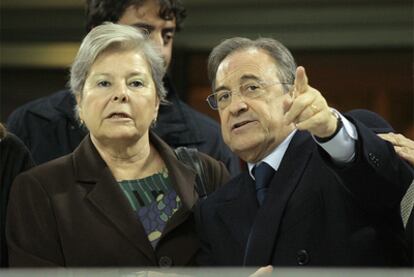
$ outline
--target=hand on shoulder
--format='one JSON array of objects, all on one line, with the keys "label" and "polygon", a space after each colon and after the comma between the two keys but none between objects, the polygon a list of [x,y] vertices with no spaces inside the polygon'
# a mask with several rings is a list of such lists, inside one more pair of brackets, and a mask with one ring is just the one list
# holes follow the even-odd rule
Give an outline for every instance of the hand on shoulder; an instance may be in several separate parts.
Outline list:
[{"label": "hand on shoulder", "polygon": [[413,166],[414,166],[414,141],[410,139],[409,139],[401,134],[389,133],[385,133],[387,134],[378,134],[381,138],[392,143],[397,154],[401,157],[406,160]]}]

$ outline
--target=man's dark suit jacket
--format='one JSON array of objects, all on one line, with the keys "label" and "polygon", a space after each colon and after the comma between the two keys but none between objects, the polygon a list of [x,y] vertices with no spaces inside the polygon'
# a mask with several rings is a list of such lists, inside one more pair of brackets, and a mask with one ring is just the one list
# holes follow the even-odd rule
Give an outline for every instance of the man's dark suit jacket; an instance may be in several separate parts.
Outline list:
[{"label": "man's dark suit jacket", "polygon": [[[6,233],[9,250],[9,262],[11,267],[22,266],[107,267],[133,266],[181,266],[194,264],[195,255],[199,248],[199,241],[196,235],[194,217],[191,208],[198,198],[195,188],[195,172],[177,159],[173,150],[153,134],[150,138],[151,142],[159,152],[168,169],[172,184],[183,204],[167,223],[161,238],[154,250],[147,238],[146,232],[106,164],[102,159],[88,136],[73,153],[34,168],[18,176],[13,184],[10,196],[7,219]],[[200,154],[208,180],[207,190],[211,191],[228,180],[228,173],[224,165],[201,153]]]},{"label": "man's dark suit jacket", "polygon": [[358,133],[358,141],[356,147],[356,156],[354,162],[344,167],[335,166],[326,152],[316,144],[309,133],[298,131],[294,136],[277,171],[271,181],[267,197],[262,207],[258,208],[254,182],[247,172],[239,175],[198,205],[196,220],[199,229],[202,248],[198,261],[201,265],[240,266],[263,266],[267,265],[284,266],[308,265],[313,266],[403,266],[409,264],[403,226],[400,214],[400,201],[413,178],[411,173],[395,153],[392,145],[382,140],[366,127],[356,120],[349,118],[356,126]]}]

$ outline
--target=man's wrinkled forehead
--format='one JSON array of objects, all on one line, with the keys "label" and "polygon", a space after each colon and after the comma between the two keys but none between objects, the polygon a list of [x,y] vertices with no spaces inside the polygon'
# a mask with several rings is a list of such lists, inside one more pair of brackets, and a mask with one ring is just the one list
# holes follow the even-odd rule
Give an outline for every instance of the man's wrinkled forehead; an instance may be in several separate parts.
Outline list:
[{"label": "man's wrinkled forehead", "polygon": [[251,48],[232,53],[221,62],[217,70],[215,86],[220,86],[230,82],[239,83],[249,79],[245,77],[248,76],[257,80],[262,80],[269,76],[276,76],[275,73],[276,67],[270,56],[262,50]]}]

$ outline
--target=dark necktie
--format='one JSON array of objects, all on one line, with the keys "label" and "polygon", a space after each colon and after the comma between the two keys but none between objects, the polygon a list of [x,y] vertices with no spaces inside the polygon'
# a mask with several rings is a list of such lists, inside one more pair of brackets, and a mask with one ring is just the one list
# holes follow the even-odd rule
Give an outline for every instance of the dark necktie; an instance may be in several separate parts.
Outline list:
[{"label": "dark necktie", "polygon": [[266,196],[270,180],[274,173],[274,169],[266,163],[262,161],[262,163],[255,167],[253,171],[254,177],[255,177],[256,189],[256,194],[259,205],[260,206],[262,205]]}]

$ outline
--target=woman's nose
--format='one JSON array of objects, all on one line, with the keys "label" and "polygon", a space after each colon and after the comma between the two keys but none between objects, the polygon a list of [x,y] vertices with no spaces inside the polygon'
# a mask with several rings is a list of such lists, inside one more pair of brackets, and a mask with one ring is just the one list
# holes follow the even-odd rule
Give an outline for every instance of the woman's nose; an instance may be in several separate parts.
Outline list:
[{"label": "woman's nose", "polygon": [[115,89],[114,95],[112,97],[112,101],[118,102],[126,102],[128,99],[128,94],[127,90],[128,88],[124,85],[121,86]]}]

